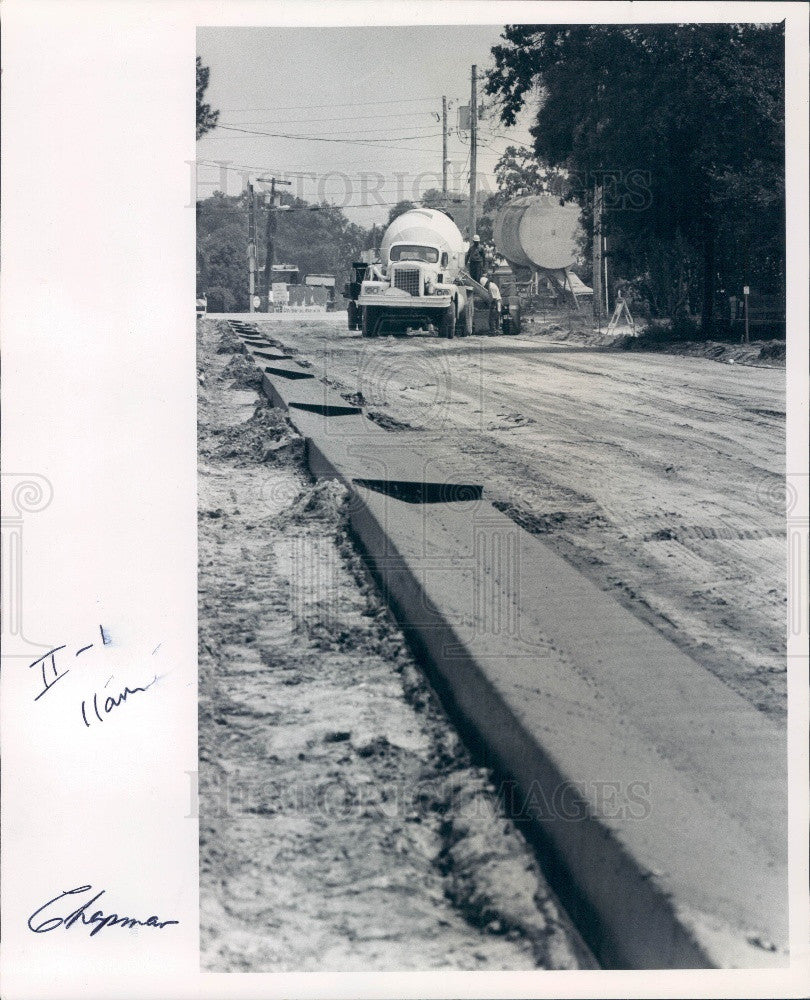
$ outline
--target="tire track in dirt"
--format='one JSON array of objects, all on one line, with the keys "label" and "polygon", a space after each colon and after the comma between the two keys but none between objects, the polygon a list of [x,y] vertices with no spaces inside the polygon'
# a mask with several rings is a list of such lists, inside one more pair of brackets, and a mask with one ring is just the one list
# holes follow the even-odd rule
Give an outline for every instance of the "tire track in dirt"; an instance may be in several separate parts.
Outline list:
[{"label": "tire track in dirt", "polygon": [[[782,720],[786,712],[785,627],[786,600],[784,505],[770,499],[785,473],[784,426],[776,417],[753,419],[750,410],[779,414],[784,410],[784,370],[760,367],[718,366],[702,358],[606,352],[526,338],[478,338],[448,343],[421,336],[364,342],[325,322],[301,332],[290,326],[272,332],[315,360],[319,371],[328,362],[329,379],[349,395],[361,386],[394,425],[427,427],[427,439],[447,455],[447,467],[469,472],[471,462],[484,482],[487,496],[512,512],[519,524],[541,526],[544,542],[761,710]],[[670,544],[650,538],[672,533]],[[408,371],[418,371],[423,379],[408,378]]]}]

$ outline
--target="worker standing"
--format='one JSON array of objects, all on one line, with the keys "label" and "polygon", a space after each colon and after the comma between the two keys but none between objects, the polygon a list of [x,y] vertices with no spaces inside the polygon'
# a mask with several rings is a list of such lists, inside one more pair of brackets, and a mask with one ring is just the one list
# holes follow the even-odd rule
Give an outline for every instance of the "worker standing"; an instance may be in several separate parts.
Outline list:
[{"label": "worker standing", "polygon": [[470,275],[475,281],[479,282],[484,271],[485,261],[484,253],[480,243],[480,237],[476,233],[470,246],[465,259],[465,264]]}]

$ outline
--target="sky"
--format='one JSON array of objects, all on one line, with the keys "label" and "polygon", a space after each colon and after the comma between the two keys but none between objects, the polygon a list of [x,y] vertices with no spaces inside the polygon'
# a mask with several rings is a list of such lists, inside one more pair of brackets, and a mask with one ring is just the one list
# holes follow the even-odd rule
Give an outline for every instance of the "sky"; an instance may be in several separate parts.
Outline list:
[{"label": "sky", "polygon": [[[270,28],[198,28],[198,53],[211,72],[205,100],[220,111],[219,127],[197,142],[198,197],[205,198],[218,189],[237,195],[248,177],[279,176],[292,180],[289,191],[310,201],[326,200],[343,206],[350,221],[367,226],[387,220],[390,205],[441,185],[441,96],[448,97],[449,159],[448,188],[469,191],[469,134],[457,131],[459,105],[469,105],[471,65],[477,64],[479,79],[492,64],[491,50],[503,30],[501,25],[443,26],[432,27]],[[510,143],[531,143],[525,120],[511,130],[504,127],[489,108],[479,124],[478,189],[495,190],[494,164]],[[479,104],[492,105],[479,80]]]}]

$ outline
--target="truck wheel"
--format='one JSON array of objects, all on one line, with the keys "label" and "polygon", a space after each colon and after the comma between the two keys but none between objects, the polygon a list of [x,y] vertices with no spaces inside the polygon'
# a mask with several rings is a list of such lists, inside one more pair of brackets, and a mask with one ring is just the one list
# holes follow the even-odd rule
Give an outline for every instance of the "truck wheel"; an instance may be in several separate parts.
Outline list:
[{"label": "truck wheel", "polygon": [[377,330],[379,323],[379,319],[376,308],[368,306],[364,306],[361,311],[362,315],[361,326],[361,332],[363,337],[375,337],[377,334]]},{"label": "truck wheel", "polygon": [[511,317],[510,330],[511,335],[518,336],[521,331],[521,312],[520,305],[516,303],[510,310]]},{"label": "truck wheel", "polygon": [[347,316],[348,328],[350,331],[354,331],[358,329],[357,307],[355,301],[349,301],[347,311]]},{"label": "truck wheel", "polygon": [[470,293],[464,312],[464,336],[472,336],[474,332],[475,302],[472,296]]},{"label": "truck wheel", "polygon": [[441,318],[438,331],[439,336],[448,339],[452,339],[455,337],[456,323],[456,317],[455,304],[451,304],[444,312]]}]

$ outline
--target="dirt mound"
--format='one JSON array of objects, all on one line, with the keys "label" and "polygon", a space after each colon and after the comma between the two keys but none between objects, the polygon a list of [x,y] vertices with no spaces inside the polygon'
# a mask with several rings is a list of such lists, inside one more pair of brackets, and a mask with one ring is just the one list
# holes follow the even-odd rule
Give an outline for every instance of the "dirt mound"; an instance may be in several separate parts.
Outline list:
[{"label": "dirt mound", "polygon": [[346,487],[336,480],[324,480],[316,483],[302,494],[294,503],[275,519],[275,523],[278,527],[299,526],[306,526],[313,521],[331,524],[337,528],[343,524],[345,513],[344,509],[348,494]]},{"label": "dirt mound", "polygon": [[231,388],[247,390],[252,389],[260,389],[262,381],[262,374],[255,364],[244,355],[240,354],[234,354],[219,376],[221,382],[230,384]]},{"label": "dirt mound", "polygon": [[756,365],[765,362],[775,367],[785,363],[785,341],[757,341],[747,344],[726,341],[702,340],[678,340],[671,334],[665,334],[660,331],[642,332],[636,337],[628,334],[610,335],[584,326],[574,318],[569,328],[556,322],[548,322],[538,317],[528,317],[524,326],[524,335],[545,337],[555,342],[569,342],[602,350],[658,353],[703,358],[729,364]]},{"label": "dirt mound", "polygon": [[368,418],[384,429],[390,431],[406,431],[423,430],[423,428],[417,427],[407,422],[399,420],[385,413],[370,410],[367,414]]},{"label": "dirt mound", "polygon": [[215,351],[218,354],[236,354],[245,352],[245,347],[241,340],[230,328],[226,323],[218,323],[218,331],[221,335]]},{"label": "dirt mound", "polygon": [[760,350],[759,357],[762,360],[769,360],[786,362],[786,342],[774,341],[763,345]]},{"label": "dirt mound", "polygon": [[602,527],[607,523],[602,515],[593,511],[574,512],[568,511],[535,512],[523,506],[504,501],[495,500],[492,505],[525,530],[532,534],[549,534],[562,529],[575,531]]},{"label": "dirt mound", "polygon": [[211,437],[214,443],[210,453],[220,459],[237,460],[237,464],[274,461],[280,458],[284,449],[290,449],[299,454],[303,449],[303,441],[289,425],[282,411],[260,402],[255,407],[253,415],[246,421],[232,425],[211,429]]},{"label": "dirt mound", "polygon": [[[361,407],[365,407],[368,403],[361,390],[352,393],[342,392],[341,395],[350,405]],[[326,379],[326,384],[339,389],[339,384],[330,379]]]},{"label": "dirt mound", "polygon": [[753,366],[764,361],[770,362],[772,366],[779,366],[785,362],[785,341],[757,341],[747,344],[742,344],[723,341],[674,341],[651,335],[642,334],[638,337],[627,336],[616,339],[615,343],[602,345],[620,350],[637,351],[646,351],[692,357],[700,357],[723,363]]}]

